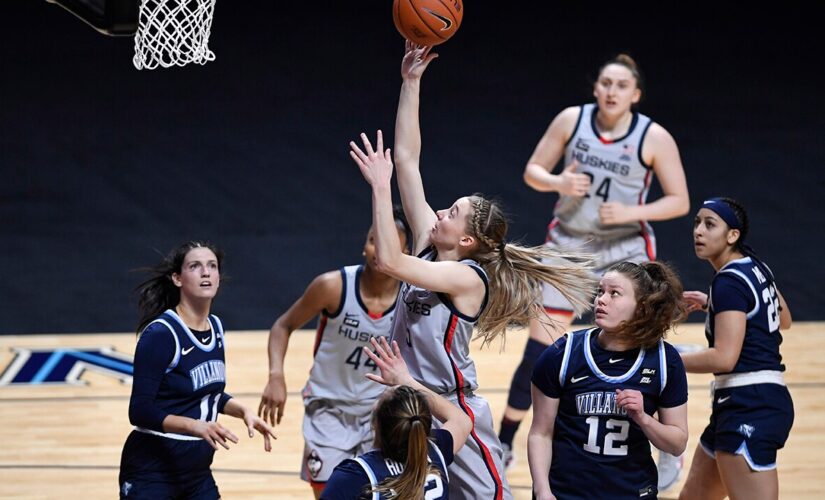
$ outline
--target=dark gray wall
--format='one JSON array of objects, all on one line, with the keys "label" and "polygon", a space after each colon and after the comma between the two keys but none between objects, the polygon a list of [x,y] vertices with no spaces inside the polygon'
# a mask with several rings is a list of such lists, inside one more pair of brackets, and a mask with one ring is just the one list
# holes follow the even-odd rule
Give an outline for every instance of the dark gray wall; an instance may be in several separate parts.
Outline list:
[{"label": "dark gray wall", "polygon": [[[6,0],[0,20],[0,170],[0,333],[125,331],[134,328],[137,313],[130,291],[142,277],[129,270],[157,262],[161,254],[187,238],[208,238],[225,248],[227,281],[214,308],[231,329],[266,329],[319,272],[358,262],[370,215],[370,192],[347,154],[347,141],[381,126],[391,138],[403,44],[392,24],[389,1],[331,2],[218,1],[211,42],[218,59],[204,66],[139,72],[131,66],[133,39],[103,37],[56,6],[33,0]],[[522,167],[551,118],[566,106],[588,101],[597,66],[618,51],[629,51],[643,67],[649,88],[641,109],[672,132],[681,149],[691,193],[692,215],[656,225],[660,256],[678,267],[688,287],[706,287],[713,270],[692,255],[691,217],[702,198],[727,194],[745,201],[754,222],[750,241],[773,269],[797,319],[822,319],[824,269],[814,254],[823,246],[821,193],[825,187],[823,129],[821,38],[813,13],[784,5],[754,13],[698,4],[675,4],[676,13],[665,14],[660,3],[634,7],[576,2],[469,2],[463,25],[428,71],[422,88],[423,169],[430,202],[438,208],[473,190],[502,197],[514,219],[511,236],[541,243],[555,197],[530,191],[521,181]]]}]

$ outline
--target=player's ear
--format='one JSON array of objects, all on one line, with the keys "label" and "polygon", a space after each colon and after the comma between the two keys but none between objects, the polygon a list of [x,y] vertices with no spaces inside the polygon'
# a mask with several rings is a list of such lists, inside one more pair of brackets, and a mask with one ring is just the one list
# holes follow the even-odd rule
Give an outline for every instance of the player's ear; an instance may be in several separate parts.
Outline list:
[{"label": "player's ear", "polygon": [[173,284],[177,287],[181,287],[182,285],[181,278],[180,280],[180,275],[177,273],[172,273],[171,278],[170,278]]},{"label": "player's ear", "polygon": [[729,229],[727,235],[727,241],[728,245],[733,245],[739,240],[740,234],[741,234],[739,229]]}]

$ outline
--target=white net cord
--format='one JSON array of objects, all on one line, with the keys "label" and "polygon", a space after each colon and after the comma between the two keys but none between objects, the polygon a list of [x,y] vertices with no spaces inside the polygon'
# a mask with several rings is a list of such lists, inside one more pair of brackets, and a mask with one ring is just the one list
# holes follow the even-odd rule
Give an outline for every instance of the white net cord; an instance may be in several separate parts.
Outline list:
[{"label": "white net cord", "polygon": [[191,63],[204,64],[215,59],[215,55],[208,47],[214,8],[216,0],[141,0],[138,29],[135,35],[135,55],[133,59],[134,66],[138,69],[154,69],[158,67],[168,68],[176,65],[181,66]]}]

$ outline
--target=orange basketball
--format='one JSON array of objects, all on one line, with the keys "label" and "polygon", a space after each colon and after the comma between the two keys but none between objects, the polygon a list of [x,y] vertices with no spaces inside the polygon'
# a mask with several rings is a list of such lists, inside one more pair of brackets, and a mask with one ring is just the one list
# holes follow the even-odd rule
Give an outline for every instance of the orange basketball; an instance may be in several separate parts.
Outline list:
[{"label": "orange basketball", "polygon": [[460,26],[463,16],[463,6],[461,0],[394,0],[393,7],[393,19],[397,29],[403,37],[412,42],[421,45],[439,45],[453,36]]}]

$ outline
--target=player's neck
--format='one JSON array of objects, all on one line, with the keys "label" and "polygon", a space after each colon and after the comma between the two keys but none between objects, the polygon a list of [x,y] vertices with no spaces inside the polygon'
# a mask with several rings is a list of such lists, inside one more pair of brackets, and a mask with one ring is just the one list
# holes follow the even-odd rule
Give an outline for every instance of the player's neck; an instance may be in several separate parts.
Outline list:
[{"label": "player's neck", "polygon": [[744,256],[740,251],[731,249],[726,249],[725,251],[716,257],[710,260],[711,264],[717,272],[726,265],[732,261],[740,259],[744,257]]},{"label": "player's neck", "polygon": [[378,272],[368,266],[364,266],[360,279],[359,291],[364,298],[388,298],[392,300],[397,296],[400,282],[391,276]]},{"label": "player's neck", "polygon": [[619,337],[612,333],[602,330],[601,331],[596,340],[601,348],[608,351],[614,351],[618,352],[631,350],[638,346],[633,345],[628,341]]},{"label": "player's neck", "polygon": [[630,110],[618,115],[608,115],[600,110],[596,115],[595,123],[600,136],[605,139],[614,139],[626,134],[632,122],[633,114]]},{"label": "player's neck", "polygon": [[193,302],[182,299],[175,309],[177,314],[190,329],[201,331],[209,330],[208,316],[210,311],[211,301],[199,302]]}]

